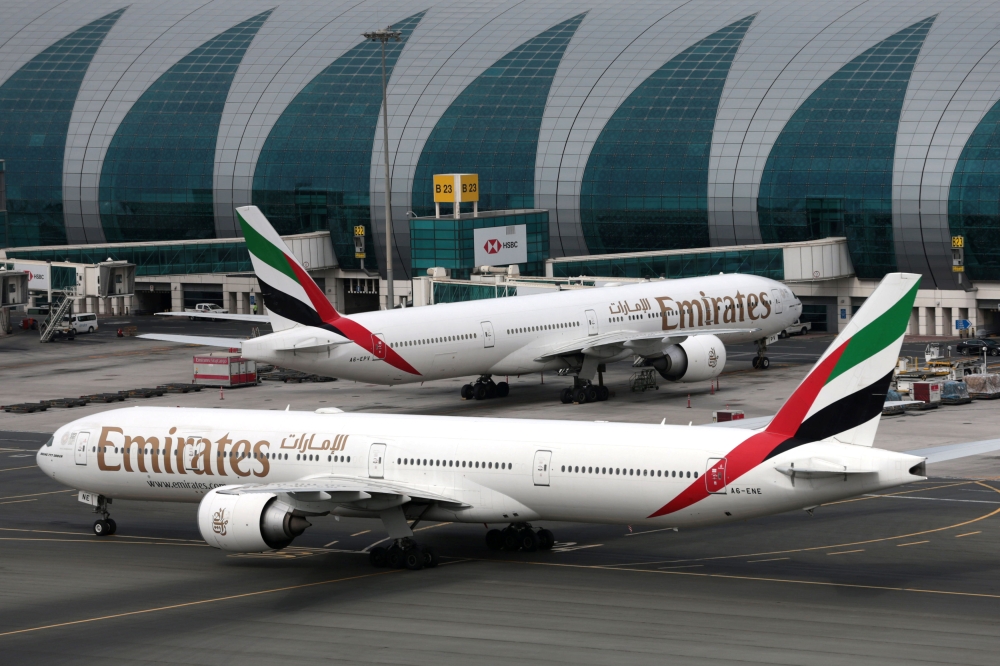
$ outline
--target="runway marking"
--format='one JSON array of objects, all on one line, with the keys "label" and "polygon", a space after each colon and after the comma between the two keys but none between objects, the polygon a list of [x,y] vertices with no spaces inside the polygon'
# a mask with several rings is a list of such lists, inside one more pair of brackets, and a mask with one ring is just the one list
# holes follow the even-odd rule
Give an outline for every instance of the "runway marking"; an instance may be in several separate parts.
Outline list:
[{"label": "runway marking", "polygon": [[431,529],[452,524],[452,522],[443,522],[445,523],[440,523],[433,525],[423,527],[412,530],[413,532]]},{"label": "runway marking", "polygon": [[959,538],[974,535],[981,534],[981,531],[974,531],[976,532],[972,532],[956,535],[955,538]]},{"label": "runway marking", "polygon": [[953,487],[961,485],[965,485],[976,482],[972,481],[961,481],[963,482],[952,483],[944,485],[940,485],[928,488],[923,488],[884,494],[880,495],[868,495],[834,502],[826,503],[820,506],[831,506],[841,504],[867,500],[879,497],[893,497],[913,493]]},{"label": "runway marking", "polygon": [[552,548],[550,552],[568,552],[591,548],[600,547],[604,544],[591,544],[589,545],[569,545],[565,547],[559,548]]},{"label": "runway marking", "polygon": [[703,565],[682,565],[680,566],[670,566],[660,567],[657,569],[672,569],[693,568],[697,568],[705,566]]},{"label": "runway marking", "polygon": [[322,581],[287,586],[189,602],[89,618],[5,632],[0,633],[0,637],[33,632],[57,628],[158,612],[263,595],[291,590],[307,588],[396,573],[399,573],[398,569],[378,572]]},{"label": "runway marking", "polygon": [[355,537],[369,533],[372,530],[365,530],[354,534],[349,535],[352,537]]},{"label": "runway marking", "polygon": [[28,466],[19,467],[11,468],[0,468],[0,472],[20,470],[32,468],[37,467],[37,465],[30,465]]},{"label": "runway marking", "polygon": [[33,497],[45,495],[65,493],[76,493],[76,490],[61,490],[59,491],[53,491],[30,494],[11,496],[0,497],[0,500],[20,498],[27,497]]},{"label": "runway marking", "polygon": [[[130,535],[114,535],[107,537],[103,537],[102,540],[113,539],[139,539],[148,540],[202,543],[202,540],[181,539],[161,537],[131,536]],[[7,531],[35,533],[68,535],[81,536],[94,536],[89,532],[73,532],[45,530],[10,528],[0,528],[0,531]]]},{"label": "runway marking", "polygon": [[23,500],[18,500],[6,501],[0,502],[0,504],[22,503],[37,501],[34,499],[21,499]]},{"label": "runway marking", "polygon": [[335,540],[328,543],[323,546],[324,548],[328,548],[328,547],[337,543],[338,543],[338,540]]},{"label": "runway marking", "polygon": [[897,547],[903,547],[922,544],[929,543],[929,540],[923,540],[921,541],[911,542],[907,543],[897,544]]},{"label": "runway marking", "polygon": [[783,557],[779,558],[774,558],[755,560],[749,560],[748,563],[758,563],[765,562],[782,561],[792,559],[789,557]]},{"label": "runway marking", "polygon": [[[610,568],[619,567],[631,567],[676,562],[708,561],[787,554],[848,547],[916,537],[957,528],[981,521],[996,515],[1000,514],[1000,507],[979,517],[947,526],[906,534],[861,541],[803,548],[745,554],[716,556],[704,558],[698,558],[625,563],[614,565],[606,565]],[[980,481],[975,482],[1000,494],[1000,491]]]},{"label": "runway marking", "polygon": [[828,556],[837,555],[847,554],[860,552],[864,552],[864,549],[856,549],[854,550],[831,552],[827,553]]},{"label": "runway marking", "polygon": [[[149,349],[105,354],[89,355],[81,358],[88,360],[116,357],[133,356],[182,349],[182,347],[153,347]],[[43,360],[33,361],[30,363],[7,365],[0,366],[0,370],[27,368],[45,364],[56,364],[66,362],[71,359],[61,359]],[[185,345],[183,347],[188,347],[192,345]],[[77,360],[82,360],[78,357]]]},{"label": "runway marking", "polygon": [[671,527],[663,528],[638,532],[628,533],[624,534],[625,537],[629,537],[665,531],[677,531],[677,528]]},{"label": "runway marking", "polygon": [[972,503],[1000,504],[998,501],[974,500],[947,498],[936,498],[912,496],[901,497],[889,495],[879,495],[871,494],[864,496],[873,498],[877,497],[910,500],[918,500],[941,501],[949,502]]},{"label": "runway marking", "polygon": [[87,539],[69,539],[47,538],[15,537],[0,537],[0,541],[37,541],[54,542],[77,543],[95,543],[110,544],[133,545],[161,545],[180,546],[203,547],[209,547],[208,544],[190,543],[183,543],[160,541],[126,541],[116,540],[109,537],[98,537]]}]

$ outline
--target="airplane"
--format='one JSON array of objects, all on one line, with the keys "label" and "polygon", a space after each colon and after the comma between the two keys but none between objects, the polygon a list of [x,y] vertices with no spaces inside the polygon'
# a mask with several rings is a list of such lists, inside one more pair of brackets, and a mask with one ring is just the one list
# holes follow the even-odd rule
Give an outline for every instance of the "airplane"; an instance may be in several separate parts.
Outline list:
[{"label": "airplane", "polygon": [[437,565],[437,553],[414,542],[413,529],[419,521],[507,524],[485,532],[488,548],[532,551],[552,548],[554,534],[531,524],[538,521],[574,521],[673,529],[726,524],[797,509],[811,511],[822,504],[926,479],[926,463],[1000,450],[1000,439],[901,453],[872,447],[919,283],[918,274],[889,274],[773,417],[744,429],[738,421],[719,427],[351,413],[328,407],[312,412],[139,407],[115,409],[79,419],[58,429],[37,454],[37,465],[52,478],[79,491],[79,498],[100,515],[93,528],[98,536],[116,533],[108,508],[113,499],[199,502],[197,524],[207,544],[229,552],[262,552],[286,547],[321,515],[380,519],[390,542],[368,550],[372,565],[415,568]]},{"label": "airplane", "polygon": [[[144,333],[140,338],[238,348],[245,358],[306,372],[375,384],[391,385],[473,375],[480,379],[461,388],[461,398],[478,400],[509,395],[507,381],[494,382],[493,377],[557,370],[574,375],[574,386],[561,391],[562,403],[583,403],[609,399],[609,389],[602,384],[605,365],[637,355],[669,381],[692,382],[709,380],[721,374],[726,364],[725,344],[755,341],[759,350],[753,367],[769,368],[766,346],[801,315],[802,305],[786,285],[764,277],[736,274],[646,282],[607,288],[568,290],[555,293],[369,312],[346,316],[338,313],[256,206],[236,209],[269,315],[212,314],[210,318],[271,322],[273,333],[250,339]],[[159,313],[165,315],[199,317],[199,313]]]}]

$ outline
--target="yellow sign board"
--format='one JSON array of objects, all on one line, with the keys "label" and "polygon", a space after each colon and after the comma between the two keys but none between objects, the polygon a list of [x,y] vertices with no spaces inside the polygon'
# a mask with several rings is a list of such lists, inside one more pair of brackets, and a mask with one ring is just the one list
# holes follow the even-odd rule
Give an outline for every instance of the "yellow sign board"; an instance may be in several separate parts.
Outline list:
[{"label": "yellow sign board", "polygon": [[354,226],[354,236],[365,236],[365,227],[362,225],[356,225],[358,226]]},{"label": "yellow sign board", "polygon": [[965,267],[960,265],[953,265],[953,272],[956,273],[964,273],[965,271]]},{"label": "yellow sign board", "polygon": [[435,203],[446,203],[479,202],[479,185],[478,174],[437,174],[433,176],[434,198]]},{"label": "yellow sign board", "polygon": [[355,254],[355,258],[358,259],[362,259],[366,258],[366,253],[360,252],[356,252]]},{"label": "yellow sign board", "polygon": [[964,236],[959,235],[957,236],[952,236],[952,248],[964,248]]}]

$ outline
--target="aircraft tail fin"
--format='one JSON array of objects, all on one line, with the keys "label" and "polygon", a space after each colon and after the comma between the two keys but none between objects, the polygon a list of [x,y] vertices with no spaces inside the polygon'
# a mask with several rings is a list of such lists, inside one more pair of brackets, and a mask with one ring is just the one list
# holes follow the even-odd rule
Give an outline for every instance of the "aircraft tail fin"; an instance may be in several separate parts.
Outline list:
[{"label": "aircraft tail fin", "polygon": [[766,428],[766,432],[789,438],[786,442],[770,453],[769,458],[803,442],[834,439],[840,442],[866,446],[872,445],[919,285],[921,276],[915,274],[893,273],[886,276],[843,331],[837,337]]},{"label": "aircraft tail fin", "polygon": [[267,219],[257,207],[253,205],[235,208],[248,247],[273,330],[280,331],[299,325],[327,328],[341,318],[319,287],[292,253]]}]

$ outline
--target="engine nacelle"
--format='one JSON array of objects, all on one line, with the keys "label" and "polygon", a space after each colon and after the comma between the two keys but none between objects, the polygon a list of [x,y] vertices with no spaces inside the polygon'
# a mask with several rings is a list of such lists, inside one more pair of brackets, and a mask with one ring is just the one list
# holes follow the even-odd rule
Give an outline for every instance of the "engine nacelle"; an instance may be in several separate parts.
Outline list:
[{"label": "engine nacelle", "polygon": [[719,376],[723,371],[727,359],[725,346],[716,335],[699,335],[689,337],[679,344],[670,346],[661,357],[649,359],[649,364],[656,369],[663,378],[670,381],[687,382],[703,381]]},{"label": "engine nacelle", "polygon": [[250,493],[238,495],[219,494],[216,488],[207,494],[200,503],[198,513],[199,528],[204,539],[209,545],[223,550],[235,552],[261,552],[286,547],[311,524],[304,518],[293,514],[290,508],[279,502],[274,494]]}]

